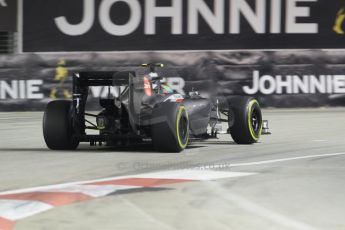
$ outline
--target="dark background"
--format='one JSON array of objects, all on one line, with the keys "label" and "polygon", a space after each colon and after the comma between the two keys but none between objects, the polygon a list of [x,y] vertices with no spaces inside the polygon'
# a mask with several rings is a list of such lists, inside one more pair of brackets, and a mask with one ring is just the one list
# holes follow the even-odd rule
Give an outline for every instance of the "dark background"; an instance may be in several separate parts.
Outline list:
[{"label": "dark background", "polygon": [[[183,35],[171,35],[171,18],[159,18],[156,25],[156,35],[144,35],[144,1],[140,1],[142,8],[142,22],[135,32],[127,36],[114,36],[106,33],[102,28],[98,19],[98,7],[101,1],[96,0],[95,15],[96,20],[91,30],[86,35],[71,37],[60,32],[54,22],[54,18],[65,15],[70,24],[79,24],[83,15],[83,0],[30,0],[24,2],[24,52],[75,51],[107,51],[140,50],[215,50],[238,49],[298,49],[345,48],[345,36],[336,35],[332,30],[337,12],[345,2],[338,0],[319,0],[315,2],[301,2],[297,6],[306,6],[311,8],[311,17],[297,19],[297,23],[319,23],[319,34],[285,34],[285,4],[286,0],[282,0],[282,34],[256,34],[244,18],[241,19],[241,33],[237,35],[229,34],[229,0],[225,0],[225,35],[214,34],[206,23],[201,19],[199,25],[199,35],[187,35],[187,0],[183,0]],[[129,8],[123,3],[117,3],[112,8],[111,12],[113,21],[118,24],[125,24],[129,17]],[[266,30],[269,31],[270,13],[270,1],[266,1],[267,5]],[[171,6],[171,0],[159,0],[159,6]],[[249,1],[253,9],[256,1]],[[208,0],[210,6],[213,6],[213,0]]]},{"label": "dark background", "polygon": [[17,31],[17,0],[6,0],[7,6],[8,7],[2,7],[0,4],[0,31]]},{"label": "dark background", "polygon": [[[257,35],[243,19],[240,35],[214,35],[205,22],[200,22],[200,35],[182,35],[176,36],[170,35],[170,20],[160,19],[157,25],[157,36],[147,36],[143,34],[143,25],[132,35],[124,37],[117,37],[108,35],[101,29],[97,20],[91,31],[83,36],[71,37],[63,35],[56,27],[53,18],[65,15],[70,23],[80,23],[83,0],[24,0],[23,40],[24,53],[16,53],[8,55],[0,55],[0,81],[4,81],[10,84],[12,80],[42,79],[44,83],[42,89],[45,98],[41,100],[13,99],[0,99],[0,111],[27,110],[43,110],[47,104],[52,87],[60,83],[54,79],[59,60],[63,60],[70,76],[74,72],[87,70],[91,71],[134,70],[142,63],[161,62],[167,65],[161,73],[166,77],[182,77],[186,83],[185,92],[194,88],[208,95],[229,97],[235,95],[245,95],[242,89],[243,85],[252,85],[252,79],[253,71],[260,71],[261,76],[267,74],[272,76],[279,75],[328,75],[345,75],[345,35],[336,34],[332,29],[337,12],[345,5],[345,1],[335,0],[320,0],[316,2],[302,3],[311,7],[311,18],[305,19],[299,19],[299,22],[319,22],[319,34],[310,35],[298,34]],[[345,106],[345,95],[316,93],[304,94],[284,94],[255,95],[264,107],[300,107]],[[119,3],[119,7],[113,7],[112,13],[114,22],[123,23],[128,19],[128,9]],[[71,77],[67,77],[64,85],[66,89],[71,89]],[[111,52],[119,50],[140,50],[146,52]],[[159,5],[168,5],[172,3],[167,0],[159,0]],[[91,105],[96,106],[96,99],[91,99]],[[9,24],[15,25],[14,16]],[[64,98],[60,91],[56,96]],[[331,50],[326,50],[322,48],[338,48]],[[184,24],[184,34],[188,25]],[[284,9],[281,16],[285,18]],[[273,48],[280,48],[277,50],[268,50]],[[228,29],[228,22],[224,25]],[[255,1],[248,0],[251,4]],[[196,49],[200,51],[190,51]],[[210,0],[209,4],[214,2]]]}]

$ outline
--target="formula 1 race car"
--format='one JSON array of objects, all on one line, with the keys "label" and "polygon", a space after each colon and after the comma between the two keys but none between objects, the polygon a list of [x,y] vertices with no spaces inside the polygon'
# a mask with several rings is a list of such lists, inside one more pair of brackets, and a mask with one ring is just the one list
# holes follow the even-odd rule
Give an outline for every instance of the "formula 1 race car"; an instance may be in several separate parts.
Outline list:
[{"label": "formula 1 race car", "polygon": [[[186,96],[179,95],[162,82],[162,78],[156,73],[156,68],[164,66],[161,64],[144,64],[143,67],[147,68],[146,73],[141,76],[132,71],[106,72],[80,72],[73,75],[73,101],[60,100],[52,101],[48,104],[44,115],[43,126],[44,139],[48,147],[53,150],[73,150],[77,148],[80,142],[89,142],[92,146],[105,144],[109,146],[147,141],[152,141],[154,147],[157,151],[166,152],[181,152],[186,148],[191,138],[204,139],[215,137],[221,132],[230,134],[235,142],[239,144],[252,144],[258,142],[261,134],[268,132],[267,122],[263,121],[260,107],[258,101],[250,97],[241,96],[235,97],[223,103],[218,99],[215,100],[201,97],[197,91],[192,91]],[[98,99],[103,110],[97,114],[87,113],[85,109],[89,90],[91,86],[108,86],[110,91],[111,87],[117,87],[120,93],[117,97],[111,96]],[[227,131],[222,131],[222,122],[226,122],[228,126]],[[95,130],[96,134],[91,134],[85,130]],[[94,123],[85,117],[93,117]]]}]

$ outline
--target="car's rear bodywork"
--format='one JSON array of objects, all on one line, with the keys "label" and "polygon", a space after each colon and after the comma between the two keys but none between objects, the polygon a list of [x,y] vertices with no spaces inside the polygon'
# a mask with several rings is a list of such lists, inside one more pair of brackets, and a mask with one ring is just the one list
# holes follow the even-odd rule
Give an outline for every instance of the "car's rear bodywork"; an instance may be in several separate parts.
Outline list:
[{"label": "car's rear bodywork", "polygon": [[[146,84],[152,84],[152,82],[143,82],[150,77],[146,76],[136,76],[135,72],[126,71],[124,72],[85,72],[75,73],[73,77],[73,97],[72,122],[75,133],[74,137],[82,142],[112,142],[116,140],[138,140],[144,138],[150,138],[150,126],[155,123],[164,118],[164,116],[153,116],[155,110],[159,110],[162,103],[182,103],[186,108],[190,123],[189,127],[191,134],[198,135],[206,134],[211,115],[212,105],[210,99],[198,98],[183,98],[182,95],[174,94],[167,94],[156,92],[151,92],[153,94],[145,93],[146,87],[153,87]],[[100,104],[104,110],[98,115],[88,114],[85,110],[89,89],[89,87],[98,86],[120,87],[122,89],[118,98],[104,98],[100,99]],[[86,135],[86,129],[95,129],[100,130],[100,135]],[[86,118],[89,116],[96,116],[97,124],[90,124]]]}]

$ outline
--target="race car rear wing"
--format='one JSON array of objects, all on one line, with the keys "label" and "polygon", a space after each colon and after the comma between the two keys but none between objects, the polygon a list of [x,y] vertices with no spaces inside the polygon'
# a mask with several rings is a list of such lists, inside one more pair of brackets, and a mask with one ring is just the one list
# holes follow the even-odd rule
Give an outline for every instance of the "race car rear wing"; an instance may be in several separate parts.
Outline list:
[{"label": "race car rear wing", "polygon": [[[144,95],[144,87],[143,78],[136,77],[135,72],[129,71],[123,71],[119,72],[81,72],[73,74],[73,96],[72,119],[73,126],[77,136],[82,139],[86,139],[90,137],[85,132],[86,127],[85,122],[85,109],[89,91],[89,87],[96,86],[116,86],[114,87],[126,86],[126,88],[116,100],[120,101],[127,109],[131,126],[134,131],[137,132],[137,127],[141,122],[140,116],[141,106],[141,102]],[[93,139],[103,140],[104,137],[98,136],[99,137],[93,136]]]},{"label": "race car rear wing", "polygon": [[104,72],[106,71],[100,72],[102,71],[98,72],[83,72],[75,73],[73,77],[73,82],[74,86],[84,87],[91,86],[125,86],[129,84],[129,76],[136,76],[135,72],[130,71]]}]

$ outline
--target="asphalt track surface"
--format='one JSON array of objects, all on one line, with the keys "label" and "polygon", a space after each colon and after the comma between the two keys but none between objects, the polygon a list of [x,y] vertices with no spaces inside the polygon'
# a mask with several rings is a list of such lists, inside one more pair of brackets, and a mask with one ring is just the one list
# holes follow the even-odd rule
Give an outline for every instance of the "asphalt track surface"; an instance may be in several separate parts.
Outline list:
[{"label": "asphalt track surface", "polygon": [[[228,135],[222,136],[218,139],[192,143],[187,150],[179,154],[153,152],[150,146],[141,146],[114,148],[81,146],[77,152],[57,152],[47,150],[42,137],[42,113],[0,113],[0,229],[32,230],[47,229],[130,229],[168,229],[262,229],[266,230],[289,229],[345,229],[345,109],[338,108],[334,109],[324,109],[284,110],[264,110],[264,118],[270,120],[271,136],[263,136],[259,144],[248,146],[235,145]],[[89,194],[99,194],[90,199],[70,201],[62,205],[51,206],[47,211],[42,210],[33,215],[32,211],[41,207],[43,203],[25,203],[27,198],[17,198],[24,193],[49,189],[72,190],[77,186],[85,188],[85,181],[99,185],[110,180],[114,183],[109,187],[97,187],[101,190],[92,190]],[[62,201],[50,196],[45,201],[51,204]],[[118,190],[121,178],[125,178],[125,186]],[[147,185],[147,181],[153,181],[155,177],[155,184]],[[103,193],[105,188],[114,192]],[[15,197],[6,198],[6,193]],[[19,212],[25,213],[18,219]],[[75,184],[65,185],[71,182]]]}]

